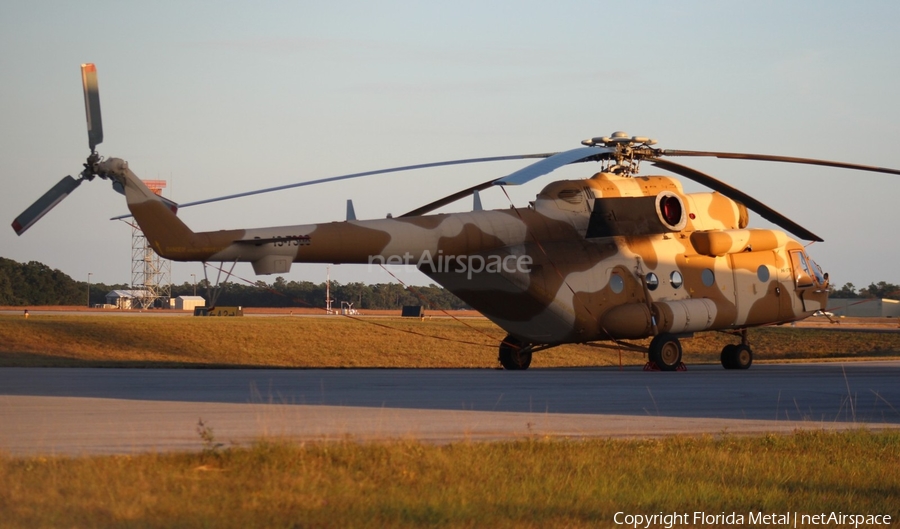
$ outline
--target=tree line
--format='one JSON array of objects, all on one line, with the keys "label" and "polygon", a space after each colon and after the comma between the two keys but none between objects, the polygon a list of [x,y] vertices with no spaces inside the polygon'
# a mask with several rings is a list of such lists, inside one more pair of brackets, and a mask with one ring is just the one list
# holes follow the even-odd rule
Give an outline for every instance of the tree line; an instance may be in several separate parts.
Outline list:
[{"label": "tree line", "polygon": [[[421,305],[429,308],[450,310],[468,308],[464,302],[447,290],[437,285],[405,287],[399,284],[385,283],[371,285],[359,282],[342,284],[331,280],[330,287],[330,294],[333,309],[341,309],[342,303],[351,305],[353,309],[398,309],[406,305]],[[222,306],[237,305],[248,307],[309,307],[324,308],[326,304],[326,282],[317,284],[307,281],[287,281],[282,277],[277,277],[271,285],[263,281],[258,281],[253,285],[248,285],[228,282],[222,285],[217,304]],[[194,288],[190,283],[172,286],[172,296],[192,295]],[[207,291],[208,285],[204,279],[197,284],[197,294],[209,298]]]},{"label": "tree line", "polygon": [[[0,257],[0,305],[9,306],[42,305],[92,305],[105,303],[107,293],[113,290],[130,290],[131,286],[124,284],[108,284],[76,281],[66,274],[35,261],[22,263]],[[437,285],[406,287],[399,284],[385,283],[370,285],[357,282],[343,284],[331,281],[330,288],[333,307],[339,310],[342,302],[351,303],[354,309],[397,309],[405,305],[421,305],[431,308],[448,310],[466,308],[466,304],[449,291]],[[271,285],[261,280],[252,285],[224,283],[217,304],[253,307],[325,307],[326,284],[306,281],[288,281],[278,276]],[[850,282],[840,288],[829,286],[830,298],[881,298],[900,299],[900,286],[883,281],[859,289]],[[193,295],[195,288],[192,283],[171,286],[172,296]],[[209,299],[208,283],[204,279],[196,285],[196,293]]]},{"label": "tree line", "polygon": [[34,261],[22,264],[12,260],[0,258],[0,305],[20,306],[25,305],[74,305],[87,303],[87,289],[80,286],[85,284],[80,284],[61,271],[52,269],[41,263]]},{"label": "tree line", "polygon": [[878,283],[872,283],[868,286],[857,291],[856,286],[852,283],[846,283],[839,289],[835,288],[833,285],[829,287],[829,296],[833,298],[875,298],[880,299],[884,298],[900,300],[900,286],[880,280]]},{"label": "tree line", "polygon": [[[0,306],[48,305],[89,306],[106,303],[106,294],[113,290],[130,290],[132,286],[125,284],[88,283],[74,280],[66,274],[35,261],[23,263],[0,257]],[[447,290],[437,285],[406,287],[399,284],[386,283],[370,285],[357,282],[342,284],[332,280],[330,288],[333,309],[341,309],[341,302],[352,303],[353,309],[398,309],[405,305],[421,305],[430,308],[449,310],[467,308],[465,303]],[[326,284],[306,281],[288,281],[278,276],[272,284],[260,280],[253,284],[223,283],[217,305],[236,305],[248,307],[309,307],[324,308],[326,304]],[[188,282],[170,287],[172,297],[195,294],[195,286]],[[196,284],[196,293],[209,300],[209,283],[204,279]]]}]

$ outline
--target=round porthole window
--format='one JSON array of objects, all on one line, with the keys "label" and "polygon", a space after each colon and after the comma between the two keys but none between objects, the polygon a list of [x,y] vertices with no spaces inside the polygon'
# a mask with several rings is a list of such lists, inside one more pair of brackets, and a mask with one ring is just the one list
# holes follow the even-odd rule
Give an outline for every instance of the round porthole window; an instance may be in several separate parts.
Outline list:
[{"label": "round porthole window", "polygon": [[646,279],[646,283],[648,290],[653,291],[657,289],[659,285],[659,279],[657,275],[651,272],[647,274]]},{"label": "round porthole window", "polygon": [[670,276],[671,283],[673,288],[680,288],[683,283],[683,278],[682,274],[678,271],[673,271]]},{"label": "round porthole window", "polygon": [[770,277],[770,273],[768,267],[765,265],[760,265],[757,271],[757,274],[759,281],[765,283],[769,281]]},{"label": "round porthole window", "polygon": [[701,274],[701,279],[704,286],[710,287],[714,284],[715,280],[715,275],[711,269],[704,269]]},{"label": "round porthole window", "polygon": [[610,287],[613,292],[617,294],[622,292],[624,289],[624,281],[622,277],[617,274],[613,274],[610,279]]}]

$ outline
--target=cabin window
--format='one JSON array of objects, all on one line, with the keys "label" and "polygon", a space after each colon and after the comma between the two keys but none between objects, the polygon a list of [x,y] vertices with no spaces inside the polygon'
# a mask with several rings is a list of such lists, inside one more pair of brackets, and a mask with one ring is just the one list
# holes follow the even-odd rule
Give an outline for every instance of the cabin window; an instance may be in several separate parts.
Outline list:
[{"label": "cabin window", "polygon": [[657,275],[651,272],[646,275],[646,285],[649,291],[654,291],[658,288],[659,284],[659,279]]},{"label": "cabin window", "polygon": [[610,287],[613,293],[617,294],[621,293],[624,289],[624,281],[622,277],[617,274],[613,274],[610,279]]},{"label": "cabin window", "polygon": [[712,270],[707,268],[702,271],[701,275],[701,279],[704,286],[710,287],[714,284],[715,280],[715,276]]},{"label": "cabin window", "polygon": [[683,283],[683,278],[682,274],[678,271],[673,271],[670,276],[671,286],[676,289],[681,287]]},{"label": "cabin window", "polygon": [[768,267],[765,265],[760,265],[757,270],[757,276],[760,282],[765,283],[769,281],[770,277],[770,273]]}]

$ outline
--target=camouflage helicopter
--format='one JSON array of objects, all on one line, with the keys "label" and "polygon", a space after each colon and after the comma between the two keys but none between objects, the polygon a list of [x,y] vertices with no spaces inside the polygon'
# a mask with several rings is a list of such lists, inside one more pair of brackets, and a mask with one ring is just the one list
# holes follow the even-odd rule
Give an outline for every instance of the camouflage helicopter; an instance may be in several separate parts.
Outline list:
[{"label": "camouflage helicopter", "polygon": [[[95,148],[103,139],[95,65],[82,65],[90,154],[78,179],[67,176],[11,223],[19,236],[85,180],[109,179],[116,190],[125,195],[128,208],[154,250],[162,257],[178,261],[250,262],[256,274],[287,273],[293,263],[412,264],[509,333],[499,345],[499,364],[510,370],[528,369],[534,352],[567,343],[603,343],[651,337],[648,365],[670,372],[683,367],[681,339],[702,331],[727,331],[740,337],[740,342],[723,347],[720,361],[726,369],[749,369],[753,360],[747,328],[797,321],[826,308],[829,278],[788,232],[803,240],[822,241],[820,237],[746,194],[714,178],[663,157],[697,156],[810,164],[896,174],[899,170],[794,157],[653,148],[657,141],[620,132],[583,141],[581,147],[562,152],[457,160],[352,174],[190,203],[182,207],[329,181],[419,168],[513,159],[541,159],[518,171],[468,188],[394,218],[356,220],[350,201],[345,222],[194,232],[177,215],[178,205],[151,192],[120,158],[101,159]],[[586,179],[550,182],[526,207],[487,211],[480,208],[479,192],[495,186],[521,185],[565,165],[589,161],[601,162],[601,170]],[[637,175],[642,161],[707,186],[711,192],[686,193],[676,177]],[[442,206],[474,194],[476,208],[466,213],[428,214]],[[784,230],[748,228],[750,209]]]}]

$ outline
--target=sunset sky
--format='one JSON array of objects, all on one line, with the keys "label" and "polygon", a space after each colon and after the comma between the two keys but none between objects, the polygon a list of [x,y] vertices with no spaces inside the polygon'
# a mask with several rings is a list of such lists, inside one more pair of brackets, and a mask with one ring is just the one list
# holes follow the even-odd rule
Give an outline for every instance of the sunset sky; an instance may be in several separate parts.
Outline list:
[{"label": "sunset sky", "polygon": [[[8,227],[12,219],[66,174],[77,175],[88,151],[79,65],[97,63],[105,138],[99,153],[126,159],[141,178],[168,180],[165,196],[183,202],[353,172],[450,159],[564,150],[577,147],[582,139],[621,130],[657,139],[662,148],[733,151],[809,157],[900,168],[900,31],[900,3],[893,1],[827,2],[474,2],[312,2],[302,1],[210,2],[14,1],[0,4],[0,158],[2,165],[0,256],[23,262],[40,261],[81,281],[123,283],[131,280],[131,228],[109,218],[126,212],[124,200],[104,181],[88,182],[20,238]],[[899,282],[900,176],[750,161],[681,160],[756,197],[826,239],[807,249],[837,283]],[[365,178],[185,209],[179,214],[195,231],[343,221],[346,199],[353,199],[358,219],[399,214],[492,177],[510,173],[528,162],[502,162]],[[514,204],[522,206],[552,179],[589,177],[596,168],[581,163],[509,191]],[[343,265],[330,268],[337,281],[393,282],[383,270]],[[325,281],[325,265],[294,265],[286,280]],[[174,263],[172,281],[179,284],[203,273],[199,263]],[[509,208],[509,201],[498,189],[481,195],[486,208]],[[428,278],[413,270],[403,280],[427,284]],[[242,277],[256,280],[248,263],[235,268]],[[471,209],[468,199],[443,211]],[[771,226],[753,215],[750,226]]]}]

